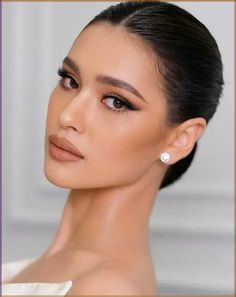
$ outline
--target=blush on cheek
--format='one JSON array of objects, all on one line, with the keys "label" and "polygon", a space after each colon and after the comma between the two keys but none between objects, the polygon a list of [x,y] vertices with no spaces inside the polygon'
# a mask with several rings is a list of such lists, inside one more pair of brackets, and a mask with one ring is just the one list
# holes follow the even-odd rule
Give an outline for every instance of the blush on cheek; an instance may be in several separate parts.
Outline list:
[{"label": "blush on cheek", "polygon": [[102,171],[103,178],[112,183],[117,184],[128,184],[135,181],[143,175],[152,163],[152,159],[150,154],[150,150],[145,149],[144,146],[139,143],[139,148],[134,145],[127,146],[123,145],[123,146],[119,145],[119,147],[113,143],[109,148],[106,154],[103,150],[104,156],[100,156],[99,165],[100,168],[97,173],[100,175]]}]

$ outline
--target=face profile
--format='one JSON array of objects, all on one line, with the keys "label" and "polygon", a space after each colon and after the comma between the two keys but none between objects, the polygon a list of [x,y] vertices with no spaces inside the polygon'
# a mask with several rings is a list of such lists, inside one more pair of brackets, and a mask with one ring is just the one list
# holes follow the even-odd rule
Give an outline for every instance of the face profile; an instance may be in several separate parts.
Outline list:
[{"label": "face profile", "polygon": [[[44,174],[50,185],[69,190],[55,235],[45,251],[27,267],[11,277],[5,285],[5,293],[11,284],[28,284],[27,290],[23,288],[24,295],[43,292],[30,285],[37,285],[47,293],[49,287],[56,294],[72,296],[83,295],[156,295],[158,275],[153,264],[150,237],[150,219],[155,203],[159,198],[159,191],[178,181],[192,164],[199,142],[217,109],[224,85],[222,59],[217,43],[205,25],[187,11],[171,3],[158,1],[126,1],[109,6],[91,19],[76,35],[63,55],[57,52],[60,63],[57,70],[58,80],[48,95],[43,148]],[[151,236],[158,241],[154,253],[163,245],[165,255],[169,257],[167,249],[180,238],[178,231],[179,225],[183,232],[190,231],[194,223],[187,229],[183,219],[197,219],[190,211],[195,210],[196,200],[189,196],[195,191],[173,191],[161,197],[167,212],[160,210],[160,225],[164,240],[157,238],[158,225]],[[52,221],[62,189],[57,191],[51,200],[50,191],[42,191],[48,199],[48,219]],[[56,35],[62,44],[67,44],[62,34]],[[186,204],[179,216],[177,208],[182,204]],[[155,217],[159,223],[159,213]]]},{"label": "face profile", "polygon": [[[60,70],[61,80],[51,94],[48,111],[45,158],[45,169],[47,177],[57,185],[70,188],[111,187],[133,183],[144,175],[148,171],[155,171],[157,181],[159,175],[163,174],[160,167],[159,156],[163,146],[167,130],[166,119],[166,106],[165,99],[158,81],[153,62],[148,50],[142,42],[121,28],[112,26],[106,23],[93,25],[85,29],[75,41],[63,63],[62,70]],[[49,152],[49,138],[51,134],[66,138],[80,151],[84,158],[75,159],[73,163],[54,159]],[[101,43],[102,37],[102,45],[98,47],[94,45]]]}]

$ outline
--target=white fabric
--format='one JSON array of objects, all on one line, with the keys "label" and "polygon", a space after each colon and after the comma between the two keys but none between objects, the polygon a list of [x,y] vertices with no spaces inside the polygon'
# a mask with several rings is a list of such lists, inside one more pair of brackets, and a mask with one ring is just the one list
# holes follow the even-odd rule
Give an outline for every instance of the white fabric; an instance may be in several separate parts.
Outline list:
[{"label": "white fabric", "polygon": [[[72,281],[70,280],[65,282],[53,283],[16,283],[2,284],[2,295],[55,295],[64,296],[68,292],[72,285]],[[32,259],[25,259],[6,263],[2,264],[2,282],[9,280],[17,274],[22,270],[28,265],[36,259],[30,258]]]}]

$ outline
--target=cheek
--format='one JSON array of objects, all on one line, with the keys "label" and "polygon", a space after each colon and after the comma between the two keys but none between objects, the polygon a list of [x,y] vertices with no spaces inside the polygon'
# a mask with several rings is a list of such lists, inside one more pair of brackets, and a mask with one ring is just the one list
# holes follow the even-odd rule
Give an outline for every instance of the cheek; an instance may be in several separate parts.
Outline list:
[{"label": "cheek", "polygon": [[156,115],[149,114],[144,112],[141,116],[134,119],[134,121],[127,122],[127,127],[122,132],[121,136],[124,141],[124,147],[129,153],[133,152],[134,156],[137,155],[142,155],[148,158],[150,154],[155,152],[159,143],[161,139],[161,130],[160,121],[158,121]]},{"label": "cheek", "polygon": [[[147,117],[143,117],[137,113],[137,115],[129,118],[122,118],[122,115],[117,115],[116,124],[114,123],[108,127],[104,127],[99,134],[99,139],[95,142],[99,144],[97,147],[99,152],[95,154],[100,160],[96,159],[102,162],[103,169],[104,171],[104,167],[110,168],[111,171],[126,171],[130,169],[134,172],[134,168],[142,170],[146,170],[158,157],[158,150],[161,139],[161,129],[159,128],[159,124],[157,120],[153,120]],[[120,116],[120,122],[118,121]]]}]

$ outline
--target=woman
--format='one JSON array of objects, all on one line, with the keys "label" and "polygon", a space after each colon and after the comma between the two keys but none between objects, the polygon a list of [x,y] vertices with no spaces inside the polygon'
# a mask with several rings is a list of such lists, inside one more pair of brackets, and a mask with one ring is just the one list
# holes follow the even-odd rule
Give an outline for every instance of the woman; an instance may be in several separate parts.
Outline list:
[{"label": "woman", "polygon": [[11,292],[36,294],[81,295],[92,294],[107,295],[157,295],[156,278],[152,262],[148,236],[148,224],[153,205],[159,190],[177,181],[188,169],[193,159],[199,138],[203,135],[208,123],[216,111],[223,88],[222,62],[218,47],[213,37],[204,25],[189,13],[175,5],[163,2],[123,2],[105,9],[86,26],[75,40],[58,73],[62,77],[50,96],[45,137],[45,175],[51,183],[70,190],[56,235],[50,246],[39,259],[27,263],[21,262],[16,273],[9,273],[6,282],[3,286],[3,295]]}]

